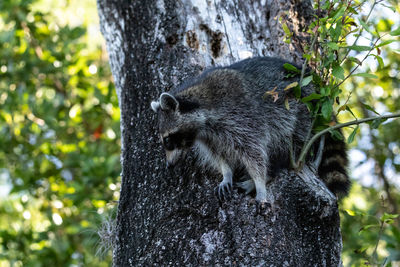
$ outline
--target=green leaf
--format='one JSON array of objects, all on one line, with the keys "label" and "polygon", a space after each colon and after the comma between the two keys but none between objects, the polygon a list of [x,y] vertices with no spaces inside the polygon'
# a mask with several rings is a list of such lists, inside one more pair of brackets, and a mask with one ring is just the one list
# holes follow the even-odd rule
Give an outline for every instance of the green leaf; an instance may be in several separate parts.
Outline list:
[{"label": "green leaf", "polygon": [[347,215],[354,216],[362,216],[360,217],[366,216],[366,213],[364,212],[351,210],[349,209],[345,209],[345,211],[349,214]]},{"label": "green leaf", "polygon": [[340,7],[337,11],[332,14],[332,19],[335,20],[340,17],[344,14],[346,9],[346,5],[344,5]]},{"label": "green leaf", "polygon": [[282,24],[282,28],[287,36],[291,36],[291,33],[289,28],[288,28],[287,24],[283,23]]},{"label": "green leaf", "polygon": [[376,48],[378,48],[384,46],[393,42],[396,42],[398,40],[387,40],[385,41],[384,41],[377,45]]},{"label": "green leaf", "polygon": [[312,56],[309,54],[303,54],[303,58],[307,59],[305,60],[310,60]]},{"label": "green leaf", "polygon": [[346,211],[348,215],[353,216],[357,215],[356,214],[353,210],[345,209],[345,211]]},{"label": "green leaf", "polygon": [[388,119],[376,119],[372,121],[371,126],[372,129],[377,129],[380,125],[381,124],[387,120]]},{"label": "green leaf", "polygon": [[313,77],[312,76],[313,75],[308,76],[304,78],[303,77],[302,84],[301,86],[304,87],[302,86],[307,86],[312,80]]},{"label": "green leaf", "polygon": [[326,120],[330,120],[331,118],[332,112],[333,110],[331,102],[330,103],[329,99],[324,102],[323,102],[321,110],[323,116]]},{"label": "green leaf", "polygon": [[351,75],[354,76],[362,77],[376,79],[378,78],[378,76],[368,73],[358,73],[356,74]]},{"label": "green leaf", "polygon": [[309,102],[316,99],[321,99],[323,96],[319,94],[315,93],[314,93],[310,94],[310,95],[303,98],[300,100],[304,103]]},{"label": "green leaf", "polygon": [[344,69],[336,62],[335,61],[332,65],[332,75],[342,80],[344,79]]},{"label": "green leaf", "polygon": [[399,214],[390,214],[385,212],[381,217],[380,220],[382,222],[389,224],[393,223],[393,220],[398,217],[399,217]]},{"label": "green leaf", "polygon": [[347,59],[358,64],[359,65],[361,65],[361,61],[358,59],[354,57],[348,57]]},{"label": "green leaf", "polygon": [[382,57],[381,57],[377,55],[374,55],[373,53],[373,55],[378,62],[380,70],[381,69],[384,67],[384,63]]},{"label": "green leaf", "polygon": [[333,138],[337,140],[343,140],[343,135],[337,130],[331,130],[330,132]]},{"label": "green leaf", "polygon": [[345,109],[350,112],[352,116],[356,119],[357,119],[357,118],[350,108],[350,107],[346,105],[346,108]]},{"label": "green leaf", "polygon": [[366,225],[362,227],[359,231],[360,234],[361,232],[369,229],[370,228],[374,227],[378,227],[381,225],[377,224],[369,224],[371,225]]},{"label": "green leaf", "polygon": [[400,27],[398,28],[397,29],[390,32],[388,33],[392,36],[399,36],[400,34]]},{"label": "green leaf", "polygon": [[328,47],[334,50],[338,50],[339,48],[338,44],[334,42],[329,42],[327,45]]},{"label": "green leaf", "polygon": [[363,51],[368,51],[374,48],[369,46],[363,46],[353,45],[351,46],[347,46],[346,48],[360,52]]},{"label": "green leaf", "polygon": [[360,14],[353,8],[354,7],[349,6],[348,5],[348,10],[352,13],[356,15]]},{"label": "green leaf", "polygon": [[332,41],[337,42],[341,34],[342,30],[342,25],[340,24],[338,25],[336,25],[335,29],[330,30],[331,38]]},{"label": "green leaf", "polygon": [[293,90],[295,96],[298,100],[301,96],[301,90],[300,85],[299,87],[298,85],[294,87]]},{"label": "green leaf", "polygon": [[374,111],[376,110],[369,105],[361,102],[361,103],[364,107],[365,108],[370,111],[374,112],[375,114],[380,115],[377,111]]},{"label": "green leaf", "polygon": [[369,28],[367,24],[361,19],[360,18],[359,22],[366,31],[372,34],[374,33],[369,29]]},{"label": "green leaf", "polygon": [[347,141],[349,145],[350,144],[354,141],[354,140],[356,133],[359,128],[358,124],[357,126],[352,132],[349,136]]},{"label": "green leaf", "polygon": [[282,66],[285,68],[285,69],[291,72],[300,73],[300,70],[299,70],[294,66],[292,64],[286,63]]},{"label": "green leaf", "polygon": [[291,42],[291,38],[285,38],[284,41],[286,44],[290,44]]},{"label": "green leaf", "polygon": [[329,87],[322,87],[320,90],[320,94],[324,96],[329,96],[331,93],[331,88]]}]

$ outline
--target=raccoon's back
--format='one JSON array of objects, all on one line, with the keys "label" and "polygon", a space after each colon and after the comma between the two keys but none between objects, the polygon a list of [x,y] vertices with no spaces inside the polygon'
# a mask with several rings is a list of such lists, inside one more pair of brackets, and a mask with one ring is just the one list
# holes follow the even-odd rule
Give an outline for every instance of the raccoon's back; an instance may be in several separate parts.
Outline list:
[{"label": "raccoon's back", "polygon": [[[257,57],[240,61],[234,64],[228,66],[211,68],[206,70],[200,75],[194,78],[186,80],[183,84],[172,91],[173,95],[211,105],[213,107],[227,101],[231,103],[238,102],[239,105],[244,100],[251,103],[259,102],[260,103],[269,102],[270,105],[281,105],[286,97],[294,98],[290,91],[285,91],[286,86],[293,82],[298,81],[298,77],[294,77],[288,73],[283,66],[285,63],[294,64],[279,58],[265,57]],[[313,91],[312,86],[307,86],[302,88],[302,95],[304,96],[309,94]],[[265,98],[266,91],[273,91],[278,93],[279,97],[274,99],[271,97]]]},{"label": "raccoon's back", "polygon": [[[284,90],[288,84],[299,81],[299,75],[294,75],[286,70],[284,67],[285,64],[289,64],[295,67],[300,71],[301,67],[292,62],[280,58],[268,57],[255,57],[257,58],[245,59],[227,67],[243,74],[247,81],[251,82],[253,86],[249,89],[254,91],[254,93],[265,93],[266,91],[273,90],[282,94],[291,93],[291,89],[287,92]],[[312,84],[302,87],[302,96],[308,95],[314,91]]]}]

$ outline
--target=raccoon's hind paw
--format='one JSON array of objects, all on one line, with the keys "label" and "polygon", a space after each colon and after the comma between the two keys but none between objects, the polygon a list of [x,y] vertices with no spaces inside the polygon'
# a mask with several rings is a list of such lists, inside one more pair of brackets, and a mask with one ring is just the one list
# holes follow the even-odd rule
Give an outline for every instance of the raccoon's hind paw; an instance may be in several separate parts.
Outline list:
[{"label": "raccoon's hind paw", "polygon": [[215,189],[215,194],[218,198],[221,201],[225,201],[230,199],[232,195],[232,183],[222,181]]}]

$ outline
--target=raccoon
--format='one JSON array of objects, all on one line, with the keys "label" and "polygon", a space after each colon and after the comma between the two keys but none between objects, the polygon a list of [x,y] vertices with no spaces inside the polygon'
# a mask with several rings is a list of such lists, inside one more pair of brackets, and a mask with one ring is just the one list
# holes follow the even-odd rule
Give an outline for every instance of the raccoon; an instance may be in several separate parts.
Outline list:
[{"label": "raccoon", "polygon": [[[158,100],[152,102],[151,107],[158,115],[158,129],[166,154],[167,165],[171,167],[184,158],[189,149],[195,150],[201,163],[220,172],[223,178],[216,190],[220,200],[228,199],[232,191],[234,170],[245,169],[251,180],[236,184],[248,193],[255,188],[257,201],[265,204],[267,197],[266,186],[277,169],[289,167],[289,147],[292,139],[295,152],[299,152],[306,139],[312,121],[306,106],[295,98],[289,90],[284,90],[290,83],[298,81],[298,77],[290,77],[283,66],[286,61],[278,58],[260,57],[243,60],[229,66],[212,68],[172,90],[161,94]],[[334,194],[346,194],[350,184],[346,169],[348,163],[345,143],[326,136],[326,143],[318,174]],[[302,88],[302,95],[308,95],[314,91],[311,85]],[[272,96],[264,93],[272,91]]]}]

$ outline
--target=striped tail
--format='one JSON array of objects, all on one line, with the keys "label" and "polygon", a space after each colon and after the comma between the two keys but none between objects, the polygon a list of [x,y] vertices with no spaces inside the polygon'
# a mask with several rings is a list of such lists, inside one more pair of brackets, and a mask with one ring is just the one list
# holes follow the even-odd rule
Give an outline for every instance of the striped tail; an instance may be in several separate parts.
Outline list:
[{"label": "striped tail", "polygon": [[346,143],[342,140],[335,140],[329,133],[325,137],[325,144],[324,148],[321,162],[318,169],[318,173],[319,177],[323,180],[331,192],[335,194],[339,198],[346,196],[348,194],[351,184],[347,171],[349,161],[347,155],[347,150]]}]

